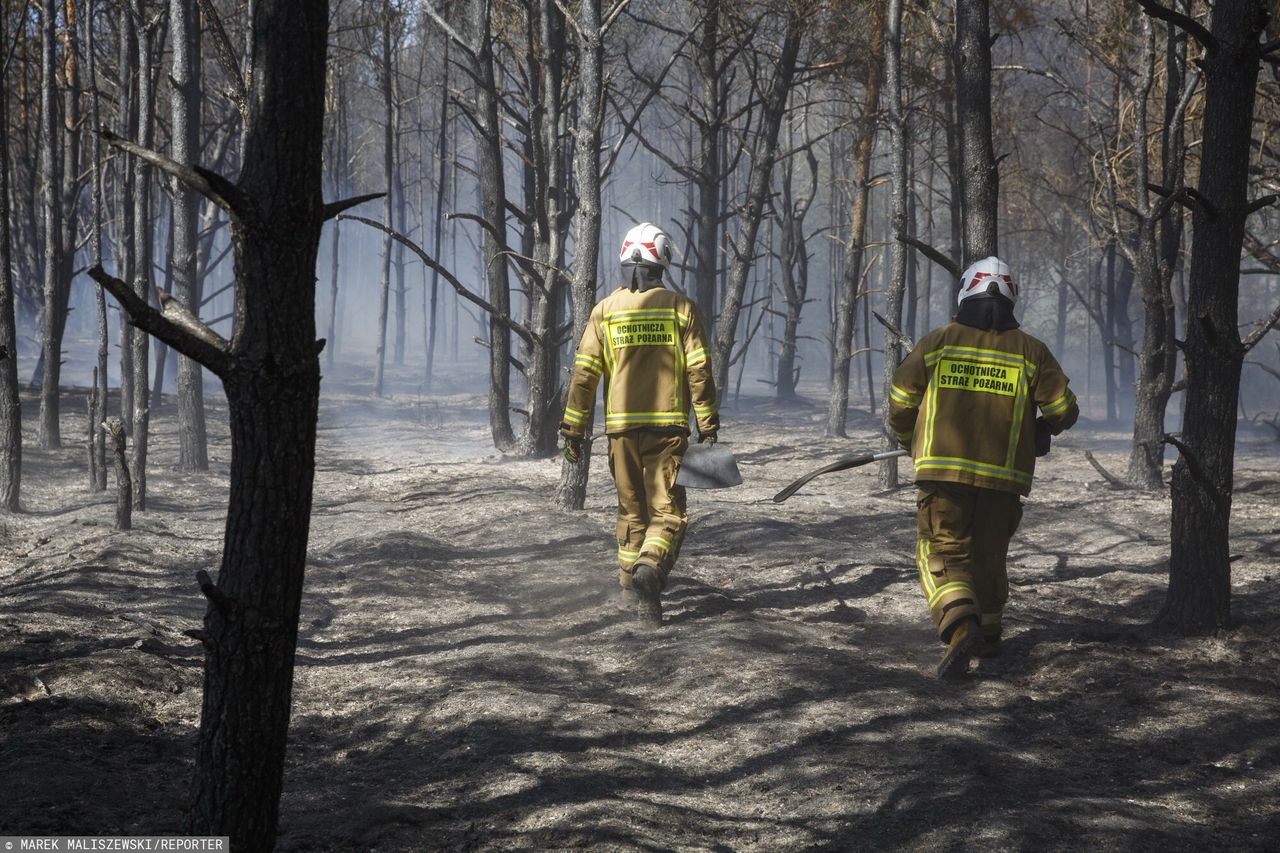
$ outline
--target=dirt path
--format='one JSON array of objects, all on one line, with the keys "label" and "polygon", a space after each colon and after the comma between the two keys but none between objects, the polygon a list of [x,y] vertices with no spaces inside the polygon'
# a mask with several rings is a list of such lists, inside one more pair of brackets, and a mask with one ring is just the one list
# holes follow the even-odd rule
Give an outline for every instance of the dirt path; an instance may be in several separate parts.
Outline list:
[{"label": "dirt path", "polygon": [[[1168,547],[1168,497],[1108,491],[1081,455],[1086,447],[1117,471],[1128,449],[1124,433],[1081,429],[1061,439],[1042,471],[1011,554],[1012,599],[1006,618],[1007,647],[960,690],[941,687],[930,676],[939,651],[912,573],[914,491],[878,492],[873,469],[821,477],[781,507],[767,499],[801,472],[871,442],[874,424],[865,419],[848,443],[822,439],[818,411],[783,414],[766,405],[728,414],[726,432],[748,482],[736,490],[693,495],[688,543],[666,598],[666,626],[650,635],[611,607],[613,491],[598,447],[586,513],[563,513],[550,502],[558,462],[502,460],[490,449],[480,401],[464,396],[379,402],[333,392],[324,398],[308,586],[304,601],[279,850],[561,849],[1047,849],[1274,850],[1280,842],[1280,591],[1280,476],[1274,439],[1241,434],[1234,520],[1234,630],[1214,638],[1181,641],[1146,628],[1162,600]],[[0,572],[0,833],[163,833],[179,829],[199,713],[200,647],[184,635],[203,615],[193,573],[215,567],[221,545],[228,441],[215,426],[212,475],[182,476],[158,467],[176,456],[170,406],[157,413],[151,507],[129,535],[111,531],[111,502],[84,489],[80,451],[27,451],[26,515],[6,520]]]}]

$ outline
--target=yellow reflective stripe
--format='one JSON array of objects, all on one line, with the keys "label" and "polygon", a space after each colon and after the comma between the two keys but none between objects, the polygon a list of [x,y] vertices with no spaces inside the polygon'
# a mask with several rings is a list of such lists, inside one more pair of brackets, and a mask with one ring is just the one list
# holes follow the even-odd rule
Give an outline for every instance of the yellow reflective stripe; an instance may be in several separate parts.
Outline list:
[{"label": "yellow reflective stripe", "polygon": [[633,550],[619,545],[617,551],[619,559],[635,560],[640,554],[640,550]]},{"label": "yellow reflective stripe", "polygon": [[687,367],[687,355],[684,350],[683,338],[678,338],[674,346],[675,356],[674,395],[674,409],[686,413],[686,420],[689,406],[688,401],[684,401],[682,391],[688,387],[686,379]]},{"label": "yellow reflective stripe", "polygon": [[651,536],[646,537],[640,551],[642,552],[649,549],[652,544],[665,552],[669,552],[672,547],[671,541],[659,536]]},{"label": "yellow reflective stripe", "polygon": [[1074,394],[1069,388],[1062,396],[1045,406],[1041,406],[1041,411],[1046,415],[1055,415],[1068,408],[1076,399]]},{"label": "yellow reflective stripe", "polygon": [[674,418],[678,420],[687,420],[687,415],[682,412],[621,412],[608,415],[608,419],[613,420],[629,420],[659,418]]},{"label": "yellow reflective stripe", "polygon": [[949,594],[967,591],[972,598],[974,595],[973,588],[969,582],[963,581],[955,581],[944,584],[936,589],[930,596],[928,602],[928,606],[932,607],[938,603],[941,599]]},{"label": "yellow reflective stripe", "polygon": [[695,413],[699,415],[708,415],[716,413],[718,410],[718,405],[713,403],[708,405],[702,406],[695,404],[694,409]]},{"label": "yellow reflective stripe", "polygon": [[992,465],[960,458],[946,457],[920,456],[915,461],[915,469],[918,475],[925,470],[948,470],[970,472],[993,478],[1007,480],[1029,486],[1032,479],[1030,475],[1017,469]]},{"label": "yellow reflective stripe", "polygon": [[927,598],[931,596],[935,588],[932,578],[932,575],[928,568],[928,563],[930,544],[926,538],[921,537],[918,539],[917,556],[917,560],[921,584]]},{"label": "yellow reflective stripe", "polygon": [[674,316],[679,327],[683,329],[689,325],[690,319],[689,315],[681,313],[674,308],[659,308],[655,309],[623,309],[604,313],[603,317],[606,322],[617,320],[658,319],[666,319]]},{"label": "yellow reflective stripe", "polygon": [[1029,376],[1034,376],[1037,370],[1036,365],[1020,354],[982,348],[948,345],[928,353],[924,358],[926,365],[931,367],[943,357],[952,356],[966,357],[980,361],[984,360],[993,361],[1014,366],[1025,366]]},{"label": "yellow reflective stripe", "polygon": [[1004,464],[1006,468],[1013,469],[1021,437],[1023,423],[1027,407],[1025,402],[1029,391],[1028,386],[1027,372],[1023,369],[1020,373],[1015,390],[1013,405],[1013,418],[1007,443],[1007,450]]},{"label": "yellow reflective stripe", "polygon": [[686,360],[687,366],[694,366],[703,363],[707,360],[706,351],[704,347],[700,347],[691,351],[686,354]]},{"label": "yellow reflective stripe", "polygon": [[582,367],[590,372],[599,375],[603,373],[604,369],[604,363],[599,359],[586,354],[578,354],[575,358],[575,364]]},{"label": "yellow reflective stripe", "polygon": [[587,412],[573,409],[566,406],[563,418],[566,422],[573,424],[580,424],[586,421]]},{"label": "yellow reflective stripe", "polygon": [[895,385],[891,384],[890,389],[890,397],[897,402],[905,406],[912,407],[918,407],[922,400],[922,395],[913,395]]}]

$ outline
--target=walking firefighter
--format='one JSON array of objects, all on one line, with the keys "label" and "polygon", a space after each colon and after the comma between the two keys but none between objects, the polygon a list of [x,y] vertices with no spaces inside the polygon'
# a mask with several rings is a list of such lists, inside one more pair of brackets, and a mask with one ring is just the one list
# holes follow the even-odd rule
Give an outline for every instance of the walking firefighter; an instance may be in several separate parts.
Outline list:
[{"label": "walking firefighter", "polygon": [[578,347],[561,429],[565,438],[564,455],[572,463],[580,457],[589,412],[593,409],[597,383],[604,378],[605,425],[610,465],[618,496],[616,539],[622,602],[635,605],[640,621],[649,628],[661,625],[660,594],[677,559],[687,524],[685,489],[675,483],[689,443],[689,410],[695,413],[700,442],[714,443],[719,427],[717,401],[704,328],[693,301],[663,286],[663,275],[673,259],[671,240],[660,228],[645,222],[628,231],[619,253],[624,284],[595,306]]},{"label": "walking firefighter", "polygon": [[1030,493],[1036,457],[1048,452],[1050,438],[1075,424],[1080,411],[1065,374],[1044,343],[1020,330],[1012,312],[1019,292],[1007,265],[994,256],[973,263],[962,276],[955,319],[925,336],[896,370],[890,390],[889,424],[897,439],[913,456],[917,483],[917,561],[920,579],[939,638],[947,647],[936,671],[940,679],[955,680],[965,675],[972,655],[987,656],[999,650],[1002,612],[1008,597],[1006,566],[1008,545],[1022,518],[1022,498]]}]

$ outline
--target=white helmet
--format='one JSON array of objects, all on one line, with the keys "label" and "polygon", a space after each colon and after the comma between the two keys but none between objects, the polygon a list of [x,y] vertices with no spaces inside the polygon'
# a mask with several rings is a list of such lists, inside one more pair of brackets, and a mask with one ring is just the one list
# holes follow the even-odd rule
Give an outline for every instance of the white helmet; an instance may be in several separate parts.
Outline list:
[{"label": "white helmet", "polygon": [[1009,266],[995,256],[990,256],[974,263],[963,273],[957,301],[958,306],[968,297],[991,295],[1002,296],[1012,304],[1017,302],[1018,289],[1012,278]]},{"label": "white helmet", "polygon": [[658,266],[664,271],[669,268],[673,253],[671,241],[665,232],[653,224],[645,222],[635,226],[627,232],[619,253],[619,262],[623,265],[641,265]]}]

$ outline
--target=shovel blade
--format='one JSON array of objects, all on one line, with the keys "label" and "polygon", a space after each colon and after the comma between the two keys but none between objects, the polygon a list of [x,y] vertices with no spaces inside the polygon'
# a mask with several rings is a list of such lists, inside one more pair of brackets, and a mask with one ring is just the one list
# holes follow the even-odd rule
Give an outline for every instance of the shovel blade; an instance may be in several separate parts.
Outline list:
[{"label": "shovel blade", "polygon": [[719,445],[705,445],[693,444],[687,450],[677,478],[677,485],[697,489],[716,489],[732,487],[742,483],[742,478],[732,454],[726,447]]}]

